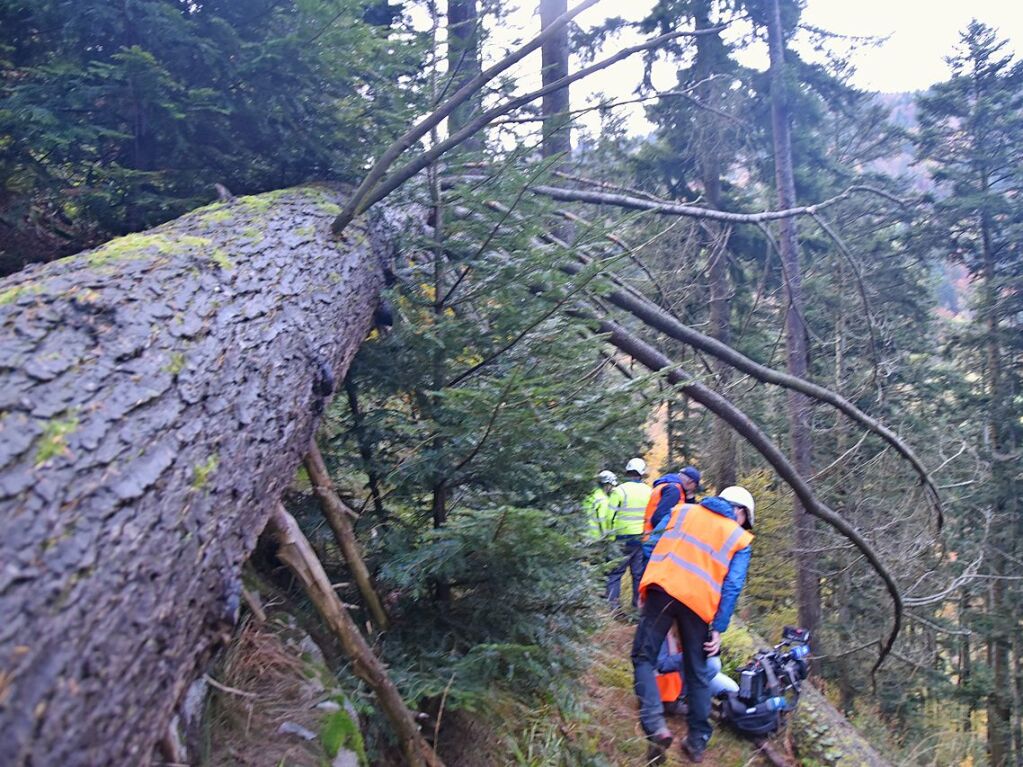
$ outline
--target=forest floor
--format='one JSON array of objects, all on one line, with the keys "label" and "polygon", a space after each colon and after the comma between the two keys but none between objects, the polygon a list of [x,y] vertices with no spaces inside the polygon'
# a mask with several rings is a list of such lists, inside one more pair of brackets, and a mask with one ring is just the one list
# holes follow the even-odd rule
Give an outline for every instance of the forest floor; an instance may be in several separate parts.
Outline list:
[{"label": "forest floor", "polygon": [[[205,743],[202,767],[317,767],[359,764],[362,741],[347,724],[359,718],[352,706],[331,705],[345,700],[316,645],[287,613],[275,611],[264,625],[247,620],[212,674],[220,682],[210,692],[201,739]],[[446,714],[438,752],[450,767],[548,767],[570,763],[602,763],[622,767],[640,767],[648,764],[646,740],[639,725],[630,653],[635,631],[634,612],[628,622],[605,612],[598,630],[593,635],[591,665],[579,681],[581,710],[566,718],[544,705],[530,711],[509,707],[505,716],[453,711]],[[752,743],[717,724],[703,764],[709,767],[760,767],[768,764]],[[725,635],[725,668],[749,654],[749,637],[744,628],[736,627]],[[676,738],[664,764],[673,767],[688,764],[677,746],[686,735],[685,717],[670,716],[667,723]],[[369,764],[398,764],[401,760],[397,754],[376,754]],[[623,593],[630,593],[628,574],[623,581]],[[566,759],[570,750],[582,759]]]},{"label": "forest floor", "polygon": [[[639,726],[630,655],[636,625],[610,620],[594,637],[595,654],[592,666],[582,681],[588,693],[586,706],[598,741],[598,748],[613,765],[646,765],[647,743]],[[756,755],[756,747],[750,742],[737,736],[722,726],[715,724],[715,731],[702,763],[708,767],[758,767],[769,762]],[[690,764],[681,755],[678,745],[686,734],[685,717],[669,716],[667,722],[675,737],[666,764],[672,767]]]}]

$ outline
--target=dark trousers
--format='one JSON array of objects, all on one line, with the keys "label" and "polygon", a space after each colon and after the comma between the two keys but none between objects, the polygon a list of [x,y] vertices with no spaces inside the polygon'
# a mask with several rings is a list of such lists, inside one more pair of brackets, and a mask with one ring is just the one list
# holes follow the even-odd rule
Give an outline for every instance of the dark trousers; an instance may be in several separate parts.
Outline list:
[{"label": "dark trousers", "polygon": [[694,744],[705,746],[712,733],[710,719],[711,701],[707,660],[703,647],[708,631],[708,624],[686,606],[657,587],[648,587],[631,654],[634,670],[635,692],[639,700],[641,724],[646,734],[651,735],[666,727],[660,693],[655,680],[655,671],[658,653],[672,624],[677,624],[683,652],[683,668],[684,690],[688,704],[689,737]]},{"label": "dark trousers", "polygon": [[621,547],[622,558],[608,574],[606,597],[609,603],[615,608],[619,607],[620,603],[621,579],[627,568],[630,570],[632,578],[632,606],[636,607],[638,603],[639,585],[646,565],[640,535],[617,536],[616,541]]}]

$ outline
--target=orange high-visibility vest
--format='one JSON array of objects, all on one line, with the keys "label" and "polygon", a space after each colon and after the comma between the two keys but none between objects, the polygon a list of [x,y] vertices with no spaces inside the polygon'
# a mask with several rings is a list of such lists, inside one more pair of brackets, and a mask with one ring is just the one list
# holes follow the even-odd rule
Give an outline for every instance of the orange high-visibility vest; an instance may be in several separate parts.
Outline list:
[{"label": "orange high-visibility vest", "polygon": [[[683,680],[680,672],[674,671],[665,673],[658,673],[655,678],[660,694],[662,703],[670,703],[676,701],[681,695],[683,687]],[[673,627],[664,639],[668,646],[668,655],[678,654],[681,648]]]},{"label": "orange high-visibility vest", "polygon": [[671,672],[667,673],[659,674],[654,678],[659,689],[661,701],[664,703],[670,703],[676,701],[681,695],[683,687],[682,675],[678,672]]},{"label": "orange high-visibility vest", "polygon": [[686,504],[682,500],[672,511],[668,524],[655,547],[641,581],[640,594],[645,598],[646,589],[654,584],[694,611],[700,618],[709,623],[713,620],[720,602],[722,586],[732,558],[736,552],[750,545],[753,536],[735,522],[698,504]]},{"label": "orange high-visibility vest", "polygon": [[645,510],[644,525],[644,533],[649,533],[653,530],[652,517],[660,501],[664,489],[668,486],[678,486],[680,493],[680,500],[685,500],[685,492],[683,487],[674,483],[666,482],[653,487],[651,495]]}]

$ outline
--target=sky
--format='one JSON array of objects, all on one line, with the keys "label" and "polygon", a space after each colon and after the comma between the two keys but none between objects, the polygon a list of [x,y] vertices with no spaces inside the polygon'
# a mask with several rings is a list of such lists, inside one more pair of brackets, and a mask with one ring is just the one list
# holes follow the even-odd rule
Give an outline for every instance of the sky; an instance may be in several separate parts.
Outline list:
[{"label": "sky", "polygon": [[887,36],[887,40],[879,47],[859,51],[853,57],[858,69],[854,84],[865,89],[889,92],[920,90],[948,77],[949,71],[944,61],[958,41],[959,35],[973,17],[997,29],[1017,52],[1023,51],[1023,0],[854,0],[807,0],[803,18],[808,23],[840,34]]},{"label": "sky", "polygon": [[[1023,0],[806,0],[802,21],[840,35],[886,38],[876,46],[859,44],[849,52],[856,71],[852,83],[868,91],[899,92],[921,90],[948,77],[949,70],[944,58],[951,53],[961,33],[973,17],[997,29],[1018,56],[1023,56]],[[601,92],[620,100],[629,97],[641,77],[642,65],[637,55],[572,88],[573,108],[585,107]],[[592,27],[608,17],[620,16],[636,21],[645,15],[655,0],[605,0],[577,17],[581,27]],[[509,28],[494,34],[495,42],[536,34],[539,25],[535,0],[521,0],[521,9],[509,15]],[[644,119],[642,106],[623,107],[627,115],[626,124],[630,133],[643,134],[653,127]],[[674,82],[674,67],[665,64],[655,69],[653,83],[660,89],[670,89]],[[766,44],[748,53],[743,63],[761,68],[766,66]],[[803,56],[814,58],[806,40],[796,44]],[[598,128],[595,114],[581,122],[593,132]],[[641,40],[640,35],[628,35],[620,39],[620,46]],[[535,72],[540,64],[527,59],[520,65]],[[833,45],[843,49],[849,44],[836,40]]]}]

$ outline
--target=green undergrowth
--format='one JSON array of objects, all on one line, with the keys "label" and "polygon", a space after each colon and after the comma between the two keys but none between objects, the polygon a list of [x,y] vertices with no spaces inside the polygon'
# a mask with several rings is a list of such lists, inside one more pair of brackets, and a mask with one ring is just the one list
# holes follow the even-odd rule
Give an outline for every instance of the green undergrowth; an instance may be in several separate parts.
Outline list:
[{"label": "green undergrowth", "polygon": [[[321,725],[319,736],[329,758],[334,759],[342,748],[352,751],[357,755],[360,764],[365,764],[367,760],[363,738],[357,722],[352,717],[346,709],[343,707],[327,715]],[[338,703],[343,705],[343,699],[339,699]]]}]

